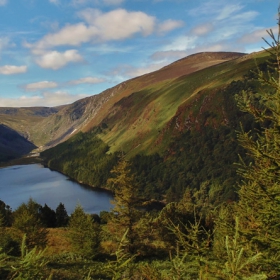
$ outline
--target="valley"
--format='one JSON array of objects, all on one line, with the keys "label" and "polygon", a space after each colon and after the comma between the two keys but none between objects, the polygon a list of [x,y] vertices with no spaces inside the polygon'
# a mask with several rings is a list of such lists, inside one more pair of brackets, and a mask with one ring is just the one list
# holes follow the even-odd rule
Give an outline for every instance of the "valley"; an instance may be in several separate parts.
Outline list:
[{"label": "valley", "polygon": [[[0,152],[2,164],[12,163],[31,152],[40,152],[40,160],[52,170],[56,170],[81,183],[90,186],[109,190],[115,195],[111,211],[100,211],[99,215],[87,213],[79,202],[69,217],[63,203],[59,204],[55,211],[46,204],[42,205],[31,198],[14,209],[0,199],[0,232],[5,238],[0,240],[2,269],[0,275],[9,279],[28,275],[27,279],[115,279],[198,279],[230,279],[244,279],[243,276],[272,279],[280,275],[275,249],[279,245],[274,237],[279,232],[278,173],[278,117],[277,96],[267,81],[275,81],[269,53],[261,52],[249,55],[230,53],[205,53],[193,55],[154,72],[122,83],[97,95],[82,99],[71,104],[54,108],[1,108],[0,143]],[[65,200],[76,191],[66,187],[61,196]],[[40,175],[35,172],[35,176],[40,183],[44,183]],[[87,195],[89,208],[93,206],[93,200]],[[55,191],[48,191],[51,196]]]}]

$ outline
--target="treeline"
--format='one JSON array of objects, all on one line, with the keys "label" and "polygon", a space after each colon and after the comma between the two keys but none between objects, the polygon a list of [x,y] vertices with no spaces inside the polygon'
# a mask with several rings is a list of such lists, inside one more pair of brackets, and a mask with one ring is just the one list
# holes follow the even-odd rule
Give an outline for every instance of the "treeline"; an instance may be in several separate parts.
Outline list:
[{"label": "treeline", "polygon": [[[80,205],[77,205],[74,212],[69,216],[65,208],[63,203],[60,203],[54,211],[45,204],[43,207],[31,198],[27,203],[23,203],[14,211],[2,201],[0,201],[0,232],[1,236],[0,243],[0,279],[52,279],[54,272],[53,266],[56,266],[52,257],[64,258],[63,252],[60,252],[59,256],[53,256],[52,252],[47,252],[47,248],[50,241],[57,234],[62,234],[54,229],[64,229],[63,234],[58,237],[60,242],[67,240],[71,248],[67,248],[68,256],[70,259],[71,254],[78,254],[82,256],[92,257],[99,252],[95,250],[99,244],[99,225],[101,220],[98,215],[92,214],[90,215],[85,213]],[[56,279],[60,279],[60,273],[56,273]]]},{"label": "treeline", "polygon": [[[137,184],[129,164],[124,158],[120,158],[117,165],[112,170],[112,176],[107,183],[115,191],[115,205],[111,212],[103,212],[99,216],[85,213],[81,205],[77,205],[73,213],[69,217],[61,203],[55,211],[41,206],[31,199],[17,208],[14,212],[2,202],[1,232],[0,279],[144,279],[168,280],[191,279],[278,279],[280,275],[280,260],[278,256],[280,244],[277,238],[280,228],[276,222],[279,218],[280,210],[277,196],[271,197],[275,190],[275,182],[279,183],[280,174],[267,181],[266,189],[262,191],[263,173],[246,180],[239,189],[240,202],[225,203],[217,200],[222,189],[218,184],[209,189],[207,185],[202,185],[199,191],[186,190],[180,201],[168,203],[161,211],[141,211],[141,201],[135,191]],[[46,227],[47,223],[57,222],[62,217],[63,227],[53,229]],[[265,161],[261,160],[254,168],[271,173],[265,166]],[[250,167],[240,171],[244,180],[251,171]],[[69,244],[59,251],[60,243]],[[52,214],[45,217],[43,208]],[[54,246],[55,253],[47,246]],[[54,238],[58,239],[56,244],[52,243]],[[258,203],[253,202],[258,197]],[[52,221],[51,216],[56,217]]]},{"label": "treeline", "polygon": [[57,170],[82,183],[97,187],[104,186],[110,175],[110,171],[117,162],[118,154],[108,154],[109,146],[105,143],[97,136],[98,132],[98,128],[89,133],[79,133],[65,142],[62,143],[52,148],[41,153],[41,157],[47,162],[48,167]]}]

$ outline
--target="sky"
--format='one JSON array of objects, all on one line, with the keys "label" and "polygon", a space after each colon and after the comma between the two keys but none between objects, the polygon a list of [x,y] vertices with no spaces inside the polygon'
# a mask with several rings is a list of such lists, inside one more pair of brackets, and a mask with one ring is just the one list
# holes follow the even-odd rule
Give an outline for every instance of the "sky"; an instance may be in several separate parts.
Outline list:
[{"label": "sky", "polygon": [[50,107],[72,103],[78,99],[97,94],[124,81],[159,69],[179,59],[195,53],[207,51],[229,51],[249,53],[262,50],[266,45],[262,38],[270,39],[265,30],[271,29],[277,34],[277,22],[278,0],[134,0],[0,0],[0,107],[22,107],[45,106]]}]

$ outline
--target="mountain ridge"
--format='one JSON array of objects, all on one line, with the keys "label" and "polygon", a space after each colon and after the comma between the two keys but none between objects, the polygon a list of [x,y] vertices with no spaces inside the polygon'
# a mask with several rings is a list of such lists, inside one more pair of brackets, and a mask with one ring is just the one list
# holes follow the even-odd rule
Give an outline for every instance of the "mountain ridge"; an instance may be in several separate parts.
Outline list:
[{"label": "mountain ridge", "polygon": [[[243,58],[250,59],[250,55],[242,53],[228,52],[204,52],[188,56],[172,63],[158,70],[123,82],[98,94],[78,100],[72,104],[60,106],[43,110],[50,111],[49,115],[43,116],[43,113],[38,113],[39,117],[33,115],[33,120],[23,124],[22,120],[20,129],[11,122],[7,121],[9,114],[4,114],[5,107],[0,112],[3,123],[18,131],[42,150],[43,149],[52,147],[68,139],[80,131],[85,132],[89,131],[94,127],[103,125],[105,120],[109,120],[116,112],[118,106],[135,96],[139,95],[139,92],[151,92],[155,89],[154,95],[158,91],[158,87],[164,89],[180,78],[185,79],[189,76],[200,71],[226,63],[230,61],[237,61]],[[110,133],[107,135],[101,135],[102,139],[112,145],[114,142]],[[142,108],[147,113],[153,106],[157,107],[157,104],[147,103],[148,108]],[[139,138],[143,137],[143,132],[138,132]],[[121,148],[117,144],[116,149]],[[20,120],[17,119],[17,126]],[[135,143],[134,147],[140,144]],[[136,122],[134,125],[139,126]],[[148,98],[153,99],[153,96]]]}]

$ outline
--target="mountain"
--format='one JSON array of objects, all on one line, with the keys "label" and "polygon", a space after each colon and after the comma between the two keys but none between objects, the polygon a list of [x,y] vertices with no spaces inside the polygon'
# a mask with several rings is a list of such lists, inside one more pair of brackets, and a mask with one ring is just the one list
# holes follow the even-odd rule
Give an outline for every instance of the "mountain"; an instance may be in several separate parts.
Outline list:
[{"label": "mountain", "polygon": [[[131,167],[136,176],[141,195],[147,198],[165,199],[171,201],[180,199],[187,188],[199,190],[202,185],[207,189],[221,186],[222,199],[234,199],[235,193],[233,186],[238,183],[235,164],[239,159],[239,155],[247,157],[235,138],[241,122],[246,130],[252,129],[255,125],[250,117],[239,110],[234,97],[243,90],[258,88],[257,82],[251,70],[256,68],[256,62],[261,67],[265,67],[268,55],[264,52],[249,55],[232,53],[202,53],[190,56],[152,73],[126,81],[96,96],[78,101],[66,108],[69,112],[59,119],[65,123],[79,123],[79,127],[72,126],[69,132],[63,135],[65,140],[71,134],[69,140],[41,153],[50,167],[58,170],[79,181],[93,186],[104,187],[119,154],[125,154],[131,163]],[[75,112],[80,112],[77,118],[71,120],[71,115]],[[75,107],[83,110],[75,111]]]},{"label": "mountain", "polygon": [[0,124],[0,162],[3,161],[11,160],[22,156],[27,154],[36,148],[36,146],[32,143],[27,140],[21,135],[17,132],[2,124]]},{"label": "mountain", "polygon": [[46,108],[42,107],[32,108],[0,108],[0,115],[2,123],[18,131],[37,146],[53,146],[67,139],[72,135],[79,131],[88,131],[93,127],[100,124],[107,116],[110,110],[115,110],[116,103],[132,94],[156,85],[165,86],[165,84],[170,83],[179,77],[184,76],[208,67],[244,56],[242,53],[223,52],[219,53],[201,53],[189,56],[173,63],[157,71],[124,82],[97,95],[82,99],[77,101],[72,104],[53,108]]},{"label": "mountain", "polygon": [[[257,64],[264,65],[268,57],[266,52],[248,54],[228,52],[205,52],[186,57],[156,71],[124,82],[101,93],[58,108],[47,109],[46,114],[35,114],[34,110],[25,118],[17,121],[17,130],[21,122],[27,121],[25,125],[21,125],[22,133],[37,146],[46,151],[41,154],[51,168],[56,169],[79,181],[93,186],[104,187],[112,169],[116,163],[119,153],[125,154],[126,158],[130,160],[143,196],[150,198],[173,200],[178,200],[187,188],[198,189],[204,184],[209,189],[214,179],[216,185],[231,186],[237,182],[236,169],[233,164],[243,152],[236,140],[236,131],[242,121],[248,130],[254,125],[248,116],[240,112],[236,105],[235,94],[255,86],[256,81],[250,72]],[[223,192],[225,197],[233,197],[235,192],[232,188],[224,187]],[[10,115],[2,113],[2,119],[7,120]],[[10,120],[9,125],[15,129],[14,123]]]},{"label": "mountain", "polygon": [[52,108],[48,107],[24,107],[20,108],[8,107],[0,107],[0,123],[1,123],[13,129],[19,133],[26,138],[33,142],[35,142],[31,138],[31,130],[34,125],[40,122],[45,118],[49,117],[51,115],[56,113],[65,106],[61,106]]}]

